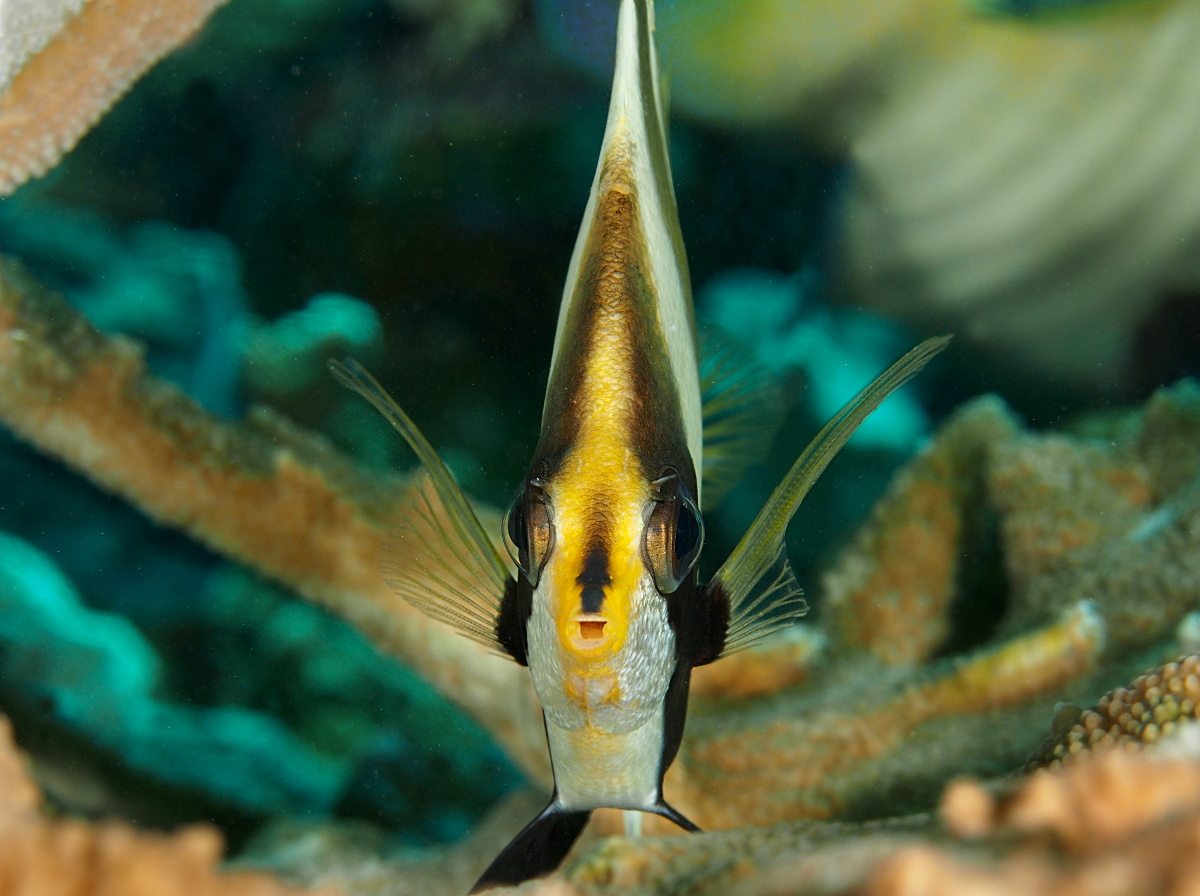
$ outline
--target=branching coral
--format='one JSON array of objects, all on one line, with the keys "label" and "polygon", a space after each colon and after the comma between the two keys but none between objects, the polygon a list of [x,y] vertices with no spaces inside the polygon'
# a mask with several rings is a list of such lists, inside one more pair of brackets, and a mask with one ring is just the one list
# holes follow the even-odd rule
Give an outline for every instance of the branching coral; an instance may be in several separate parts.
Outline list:
[{"label": "branching coral", "polygon": [[1103,641],[1102,626],[1085,604],[1060,623],[980,654],[920,684],[901,678],[887,688],[845,665],[825,680],[823,694],[797,695],[789,705],[781,700],[768,708],[749,706],[701,713],[691,726],[677,765],[667,775],[668,794],[705,828],[725,828],[770,824],[794,818],[823,818],[849,814],[878,814],[869,805],[886,791],[888,779],[899,780],[907,767],[911,786],[918,787],[912,776],[953,774],[945,766],[947,733],[931,734],[922,727],[936,720],[996,712],[1048,693],[1088,670]]},{"label": "branching coral", "polygon": [[[0,196],[7,195],[31,177],[40,176],[52,167],[135,81],[158,60],[192,36],[224,0],[105,0],[99,3],[92,0],[76,13],[65,3],[60,28],[20,69],[0,96]],[[47,21],[41,27],[51,27],[56,23]]]},{"label": "branching coral", "polygon": [[956,594],[963,542],[978,533],[963,531],[969,527],[979,528],[979,510],[984,493],[982,471],[993,447],[1011,438],[1018,430],[1014,417],[999,400],[990,398],[973,403],[944,425],[936,443],[916,458],[894,480],[852,548],[844,553],[838,566],[824,578],[826,605],[846,646],[864,648],[890,664],[921,662],[929,658],[949,635],[949,608]]},{"label": "branching coral", "polygon": [[[1185,757],[1110,753],[1059,771],[1037,773],[998,798],[974,782],[958,781],[945,790],[939,820],[927,814],[884,822],[852,823],[801,822],[684,837],[634,839],[614,838],[596,845],[563,873],[517,890],[527,896],[640,896],[681,892],[693,896],[930,896],[1144,896],[1192,896],[1200,869],[1200,760],[1193,752]],[[977,823],[964,828],[962,803],[976,807],[969,817]]]},{"label": "branching coral", "polygon": [[264,412],[242,427],[225,424],[200,409],[172,386],[145,376],[138,348],[124,339],[102,337],[58,297],[45,292],[10,263],[0,269],[0,414],[14,431],[163,522],[179,526],[219,551],[297,589],[302,595],[337,609],[385,648],[393,651],[485,725],[518,763],[534,774],[544,773],[544,754],[531,687],[519,667],[484,652],[416,611],[393,594],[380,578],[380,552],[389,510],[404,484],[367,477],[337,456],[325,445]]},{"label": "branching coral", "polygon": [[[210,826],[194,826],[170,835],[140,832],[124,824],[112,822],[89,824],[73,819],[50,820],[40,812],[41,797],[14,746],[9,722],[0,716],[0,893],[69,893],[87,896],[114,893],[138,896],[299,896],[298,892],[263,874],[250,872],[222,873],[216,867],[223,848],[220,835]],[[334,896],[334,891],[325,889],[320,896]]]},{"label": "branching coral", "polygon": [[[622,846],[637,868],[668,870],[720,846],[724,885],[735,884],[740,854],[751,871],[765,867],[756,859],[819,841],[841,855],[888,855],[929,823],[745,829],[807,819],[882,818],[933,806],[946,780],[964,772],[987,778],[1019,766],[1034,748],[1056,701],[1081,699],[1109,687],[1136,650],[1165,645],[1180,617],[1196,604],[1189,496],[1200,461],[1192,386],[1164,392],[1112,447],[1019,433],[1010,413],[996,399],[983,399],[959,411],[899,476],[866,531],[829,574],[829,609],[816,628],[799,629],[737,660],[699,671],[686,738],[666,782],[666,798],[707,829],[740,828],[736,833]],[[15,432],[151,514],[341,613],[474,716],[536,781],[547,781],[543,741],[527,674],[418,614],[388,590],[379,573],[380,545],[405,482],[364,474],[313,437],[262,411],[236,427],[203,413],[176,390],[145,375],[133,344],[97,334],[75,313],[9,263],[0,269],[0,415]],[[994,512],[1013,592],[997,638],[964,656],[937,658],[953,635],[953,606],[975,596],[963,592],[959,557],[982,539]],[[1049,581],[1057,587],[1053,616],[1029,596],[1044,593]],[[617,830],[613,814],[598,813],[594,831]],[[1178,587],[1154,592],[1166,570]],[[1105,575],[1128,589],[1095,588]]]},{"label": "branching coral", "polygon": [[999,446],[988,473],[988,495],[999,511],[1005,565],[1011,589],[1006,629],[1014,632],[1082,599],[1093,600],[1110,626],[1110,649],[1114,656],[1145,648],[1169,636],[1181,617],[1200,601],[1200,387],[1187,381],[1155,395],[1122,435],[1113,443],[1084,442],[1053,435],[1024,435]]}]

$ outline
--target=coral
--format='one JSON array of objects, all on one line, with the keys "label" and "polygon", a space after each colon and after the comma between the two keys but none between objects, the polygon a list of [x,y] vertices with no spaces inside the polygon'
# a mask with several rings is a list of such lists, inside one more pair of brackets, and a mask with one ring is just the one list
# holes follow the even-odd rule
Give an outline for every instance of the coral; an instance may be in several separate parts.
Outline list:
[{"label": "coral", "polygon": [[[1200,762],[1194,749],[1184,758],[1114,753],[1089,759],[1063,771],[1036,773],[999,799],[973,782],[959,781],[947,788],[940,812],[951,838],[926,815],[882,823],[801,823],[694,836],[641,840],[613,839],[595,846],[557,879],[521,891],[533,896],[677,893],[746,896],[986,896],[1108,896],[1112,894],[1191,896],[1200,872]],[[970,801],[973,826],[963,829],[961,804]]]},{"label": "coral", "polygon": [[[965,760],[961,755],[946,757],[946,742],[957,739],[943,731],[930,738],[924,726],[988,714],[993,724],[1003,717],[998,712],[1053,691],[1090,669],[1103,643],[1103,628],[1090,608],[1083,605],[1061,622],[971,657],[921,683],[881,675],[873,682],[860,662],[845,662],[822,677],[820,694],[797,694],[787,703],[777,700],[768,714],[751,703],[723,709],[697,707],[679,758],[666,777],[667,798],[703,828],[732,828],[747,825],[767,825],[793,818],[820,818],[877,813],[881,791],[903,776],[909,790],[930,789],[934,791],[951,766]],[[976,743],[975,762],[985,757]]]},{"label": "coral", "polygon": [[1158,393],[1114,441],[1084,442],[1057,435],[1023,435],[998,446],[988,472],[988,496],[999,512],[1005,568],[1011,590],[1005,630],[1012,631],[1036,623],[1084,598],[1093,601],[1111,629],[1110,649],[1117,655],[1148,646],[1170,635],[1184,613],[1196,608],[1200,587],[1200,463],[1200,388],[1188,380]]},{"label": "coral", "polygon": [[1200,841],[1200,763],[1194,746],[1181,758],[1115,751],[1087,757],[1057,772],[1038,771],[1000,801],[972,782],[960,782],[948,788],[940,811],[955,836],[981,841],[971,848],[935,849],[927,845],[907,847],[881,863],[862,892],[871,896],[963,894],[1072,894],[1103,896],[1110,893],[1182,896],[1194,893],[1200,874],[1197,846]]},{"label": "coral", "polygon": [[259,411],[243,426],[227,425],[198,408],[171,385],[145,376],[139,350],[126,339],[102,337],[58,298],[47,293],[9,262],[0,271],[0,414],[13,431],[86,474],[97,484],[128,499],[156,520],[182,527],[207,545],[291,587],[308,598],[336,609],[386,650],[390,650],[481,722],[522,768],[544,781],[549,768],[531,684],[518,666],[480,650],[403,602],[383,582],[379,574],[381,543],[388,529],[389,510],[401,496],[404,481],[368,475],[335,455],[325,443],[301,433],[270,412]]},{"label": "coral", "polygon": [[164,702],[155,697],[161,673],[158,658],[137,630],[124,618],[89,610],[49,557],[17,539],[0,532],[0,693],[8,705],[48,706],[57,725],[123,761],[132,772],[180,787],[193,788],[248,812],[296,814],[325,812],[330,808],[349,770],[306,747],[271,717],[228,706],[204,709]]},{"label": "coral", "polygon": [[1093,708],[1084,711],[1075,706],[1070,715],[1055,726],[1057,730],[1043,744],[1028,765],[1028,769],[1042,766],[1057,767],[1087,752],[1101,752],[1117,747],[1136,749],[1155,743],[1188,719],[1200,719],[1200,654],[1192,654],[1149,670],[1128,685],[1106,693]]},{"label": "coral", "polygon": [[79,12],[85,0],[8,0],[0,9],[0,91],[7,86],[28,58],[43,48],[61,29],[68,20]]},{"label": "coral", "polygon": [[0,195],[8,195],[23,182],[46,172],[150,66],[188,39],[225,0],[116,0],[87,3],[58,29],[53,38],[25,62],[0,96]]},{"label": "coral", "polygon": [[303,886],[327,886],[348,894],[386,894],[397,896],[460,896],[469,889],[501,848],[545,805],[546,795],[526,790],[516,792],[500,802],[486,820],[460,842],[441,849],[421,851],[390,849],[377,832],[362,825],[290,822],[278,823],[256,838],[235,862],[237,867],[272,871],[287,881]]},{"label": "coral", "polygon": [[823,578],[826,611],[832,615],[829,625],[848,646],[865,648],[889,664],[926,661],[949,635],[948,609],[957,592],[963,544],[969,539],[965,527],[981,528],[977,510],[983,496],[982,471],[993,448],[1014,436],[1019,428],[1010,412],[995,398],[983,398],[959,410],[940,430],[939,437],[896,476],[852,547],[843,552],[835,567]]},{"label": "coral", "polygon": [[0,204],[0,247],[21,257],[42,283],[61,284],[65,297],[99,329],[136,338],[145,345],[150,370],[177,385],[208,410],[231,418],[240,411],[239,384],[249,314],[238,255],[228,239],[213,231],[183,229],[157,220],[119,228],[97,215],[16,196]]},{"label": "coral", "polygon": [[383,336],[378,315],[369,304],[338,292],[312,296],[305,308],[291,313],[278,320],[258,326],[248,338],[245,360],[248,385],[257,393],[268,396],[285,396],[305,390],[326,373],[327,358],[351,354],[369,363],[381,353]]},{"label": "coral", "polygon": [[692,697],[703,700],[724,699],[740,699],[772,693],[797,685],[806,680],[821,657],[826,645],[826,639],[820,632],[809,626],[797,624],[764,639],[753,649],[734,654],[721,662],[694,669],[691,687]]},{"label": "coral", "polygon": [[[193,826],[169,835],[140,832],[122,823],[106,822],[91,824],[68,818],[53,820],[41,814],[39,793],[13,743],[9,721],[0,716],[0,891],[7,893],[70,893],[82,896],[119,893],[136,896],[300,896],[300,892],[261,873],[247,872],[225,873],[216,868],[223,847],[219,833],[209,826]],[[333,889],[324,889],[321,896],[335,896]]]},{"label": "coral", "polygon": [[238,706],[272,713],[309,745],[346,765],[353,763],[337,801],[337,815],[369,819],[412,842],[440,842],[459,838],[480,813],[519,783],[519,777],[485,733],[438,697],[419,677],[374,649],[365,638],[342,620],[289,594],[285,590],[228,564],[217,568],[209,577],[203,615],[180,627],[172,640],[210,645],[202,656],[193,646],[187,682],[176,684],[192,698],[207,705]]},{"label": "coral", "polygon": [[[608,843],[648,875],[681,873],[708,851],[724,887],[763,879],[770,856],[811,862],[805,874],[824,875],[823,857],[881,856],[928,834],[928,820],[855,825],[851,819],[884,819],[933,806],[946,781],[963,773],[989,778],[1017,767],[1030,754],[1055,703],[1103,691],[1141,649],[1160,648],[1195,602],[1184,589],[1156,596],[1129,583],[1129,598],[1101,589],[1087,601],[1098,560],[1064,564],[1075,552],[1109,544],[1108,568],[1128,583],[1159,574],[1138,564],[1187,570],[1190,533],[1168,520],[1173,539],[1150,557],[1109,545],[1132,531],[1153,544],[1161,507],[1187,506],[1195,448],[1190,385],[1166,392],[1124,424],[1114,446],[1018,432],[1008,411],[993,398],[965,407],[899,475],[880,512],[830,576],[830,607],[817,630],[801,629],[735,662],[754,677],[701,671],[680,756],[666,777],[666,798],[703,827],[736,831],[674,840]],[[340,613],[470,713],[535,783],[547,783],[543,737],[526,674],[416,613],[387,590],[378,573],[380,543],[405,481],[364,472],[276,416],[256,412],[236,427],[204,413],[172,388],[143,373],[136,349],[120,337],[104,337],[11,264],[0,269],[0,415],[17,433],[158,518]],[[938,658],[954,637],[955,605],[980,600],[959,575],[960,553],[983,551],[986,531],[999,532],[999,545],[1014,588],[997,632],[969,650]],[[376,870],[365,892],[409,877],[412,867],[390,864]],[[1027,595],[1050,579],[1064,591],[1048,609],[1031,607]],[[1152,601],[1154,627],[1130,630],[1131,605]],[[614,813],[598,813],[592,834],[616,830]],[[816,843],[818,858],[799,860],[787,850]],[[583,876],[546,886],[588,889]],[[1111,519],[1089,525],[1089,516],[1107,508]],[[589,880],[629,878],[599,870]],[[913,642],[903,650],[884,647],[899,639]],[[1078,488],[1073,503],[1059,480]],[[853,621],[870,613],[870,631]]]},{"label": "coral", "polygon": [[[1056,772],[1041,772],[1012,785],[1000,796],[972,781],[958,781],[947,787],[939,813],[942,825],[928,814],[881,822],[855,823],[800,822],[683,837],[609,839],[589,845],[578,858],[548,880],[530,883],[510,892],[533,896],[644,896],[681,892],[694,896],[1036,896],[1109,896],[1113,894],[1192,896],[1200,869],[1200,761],[1193,745],[1185,756],[1107,754]],[[297,879],[336,884],[352,895],[380,892],[383,880],[392,892],[449,893],[444,876],[432,878],[423,892],[413,862],[366,860],[339,866],[353,847],[337,847],[314,833],[293,840],[277,856],[291,849]],[[426,859],[422,869],[449,867],[479,842],[445,854],[441,867]],[[307,858],[297,862],[296,853],[307,851]]]},{"label": "coral", "polygon": [[[815,421],[826,421],[839,411],[875,373],[901,354],[909,341],[896,326],[881,318],[848,310],[832,312],[814,303],[812,277],[802,272],[793,278],[754,269],[741,269],[724,273],[707,282],[696,300],[699,313],[753,348],[757,359],[774,372],[802,369],[808,382],[804,398]],[[903,390],[887,399],[855,432],[849,443],[859,448],[907,450],[928,431],[929,421],[917,399]]]}]

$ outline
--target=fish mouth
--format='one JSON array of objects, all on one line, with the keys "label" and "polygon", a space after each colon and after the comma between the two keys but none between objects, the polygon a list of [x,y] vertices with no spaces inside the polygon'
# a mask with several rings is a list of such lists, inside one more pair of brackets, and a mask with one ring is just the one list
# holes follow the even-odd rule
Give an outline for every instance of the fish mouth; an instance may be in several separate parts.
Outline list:
[{"label": "fish mouth", "polygon": [[576,632],[572,632],[571,639],[578,649],[593,649],[601,646],[609,639],[605,631],[609,620],[598,614],[580,614],[573,619],[573,623],[578,627]]}]

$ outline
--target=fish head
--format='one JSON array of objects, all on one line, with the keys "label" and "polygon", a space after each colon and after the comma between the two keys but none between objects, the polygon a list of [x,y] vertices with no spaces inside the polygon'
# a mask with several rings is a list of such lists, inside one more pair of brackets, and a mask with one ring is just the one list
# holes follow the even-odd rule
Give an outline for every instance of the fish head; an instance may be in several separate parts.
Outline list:
[{"label": "fish head", "polygon": [[649,469],[631,446],[609,443],[620,440],[606,439],[581,445],[552,468],[543,464],[528,476],[508,512],[504,528],[509,551],[535,595],[534,602],[552,619],[557,649],[566,673],[593,680],[610,670],[629,666],[628,650],[644,651],[637,623],[647,616],[663,616],[666,602],[695,584],[695,567],[703,541],[703,525],[694,496],[694,472],[660,464]]}]

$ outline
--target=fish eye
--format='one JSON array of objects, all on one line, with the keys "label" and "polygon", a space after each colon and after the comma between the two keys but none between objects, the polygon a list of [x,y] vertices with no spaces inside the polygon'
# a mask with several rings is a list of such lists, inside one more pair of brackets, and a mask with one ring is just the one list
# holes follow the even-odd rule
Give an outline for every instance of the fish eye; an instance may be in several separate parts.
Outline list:
[{"label": "fish eye", "polygon": [[531,477],[518,491],[505,516],[503,529],[506,547],[510,556],[526,577],[532,586],[536,587],[553,543],[554,532],[550,503],[540,480]]},{"label": "fish eye", "polygon": [[676,472],[671,472],[654,482],[655,493],[643,537],[644,556],[658,591],[664,595],[675,592],[695,566],[704,538],[703,522],[698,509],[686,486]]}]

